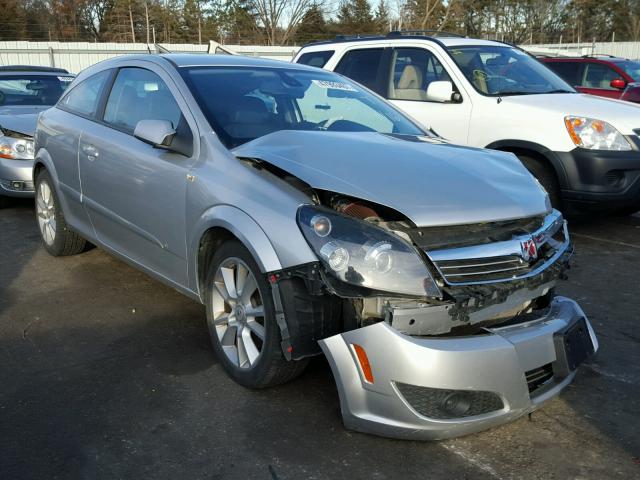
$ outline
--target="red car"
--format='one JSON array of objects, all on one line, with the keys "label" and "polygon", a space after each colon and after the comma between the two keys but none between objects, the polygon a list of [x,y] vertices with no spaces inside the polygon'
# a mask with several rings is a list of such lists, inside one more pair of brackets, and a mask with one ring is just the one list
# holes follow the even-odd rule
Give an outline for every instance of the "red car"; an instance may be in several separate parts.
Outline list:
[{"label": "red car", "polygon": [[567,82],[581,92],[611,98],[640,103],[640,62],[612,56],[599,55],[595,56],[575,57],[540,58],[547,66]]}]

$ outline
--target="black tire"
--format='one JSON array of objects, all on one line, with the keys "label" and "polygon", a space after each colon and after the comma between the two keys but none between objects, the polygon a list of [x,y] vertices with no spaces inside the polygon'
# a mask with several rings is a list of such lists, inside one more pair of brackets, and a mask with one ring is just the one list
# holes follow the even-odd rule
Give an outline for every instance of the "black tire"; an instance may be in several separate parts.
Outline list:
[{"label": "black tire", "polygon": [[559,210],[563,210],[563,203],[559,183],[556,175],[552,168],[536,158],[518,154],[517,156],[530,173],[538,180],[548,193],[552,206]]},{"label": "black tire", "polygon": [[[207,322],[214,351],[219,359],[222,366],[230,377],[239,384],[249,388],[265,388],[285,383],[299,376],[304,370],[308,362],[306,359],[287,362],[282,351],[280,330],[275,318],[272,290],[265,276],[260,270],[252,255],[239,241],[231,240],[221,245],[214,254],[207,271],[205,288]],[[261,345],[260,353],[255,362],[244,368],[239,367],[240,360],[235,364],[223,348],[220,337],[225,338],[224,332],[232,326],[215,325],[214,318],[219,318],[221,301],[224,305],[224,311],[231,313],[235,311],[230,304],[223,300],[216,285],[216,279],[220,279],[219,269],[223,266],[227,266],[238,260],[241,261],[255,279],[260,302],[255,295],[251,301],[263,307],[264,316],[260,317],[264,331],[264,340],[256,339]],[[240,359],[240,347],[236,347],[236,354]],[[228,337],[237,337],[237,330]],[[214,314],[214,307],[219,311]],[[242,317],[246,318],[243,312]]]},{"label": "black tire", "polygon": [[[70,229],[67,224],[49,173],[45,170],[41,170],[37,175],[35,180],[36,210],[36,220],[38,224],[43,245],[46,251],[53,256],[66,256],[78,254],[84,251],[87,243],[86,240]],[[41,223],[40,211],[38,203],[41,199],[39,196],[42,188],[46,186],[49,190],[50,194],[50,200],[55,222],[55,227],[53,230],[53,234],[45,238],[46,235]]]},{"label": "black tire", "polygon": [[11,199],[8,197],[0,195],[0,209],[3,209],[9,207],[11,204]]},{"label": "black tire", "polygon": [[614,212],[615,216],[622,217],[626,216],[630,216],[640,212],[640,206],[638,205],[637,205],[633,207],[624,207],[619,209]]}]

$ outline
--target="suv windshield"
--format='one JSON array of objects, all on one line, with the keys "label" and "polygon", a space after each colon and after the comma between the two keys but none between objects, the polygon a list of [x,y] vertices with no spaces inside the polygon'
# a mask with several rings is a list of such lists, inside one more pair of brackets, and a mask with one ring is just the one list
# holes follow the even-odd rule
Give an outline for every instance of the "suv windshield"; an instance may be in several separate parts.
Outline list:
[{"label": "suv windshield", "polygon": [[575,93],[574,89],[549,69],[526,53],[520,50],[507,46],[482,45],[482,46],[449,47],[448,51],[465,76],[478,92],[484,95],[493,96],[519,95],[553,93]]},{"label": "suv windshield", "polygon": [[52,75],[23,74],[19,75],[4,75],[0,76],[0,106],[30,106],[34,105],[38,106],[42,105],[49,106],[54,105],[58,100],[63,92],[69,85],[74,78],[69,75]]},{"label": "suv windshield", "polygon": [[617,62],[616,65],[624,70],[629,76],[633,78],[633,80],[637,82],[640,81],[640,62],[631,61],[629,60],[625,60],[627,61]]},{"label": "suv windshield", "polygon": [[243,67],[185,67],[180,71],[210,124],[227,148],[231,148],[276,131],[285,130],[351,131],[390,133],[404,135],[429,135],[398,111],[356,83],[330,72],[279,68]]}]

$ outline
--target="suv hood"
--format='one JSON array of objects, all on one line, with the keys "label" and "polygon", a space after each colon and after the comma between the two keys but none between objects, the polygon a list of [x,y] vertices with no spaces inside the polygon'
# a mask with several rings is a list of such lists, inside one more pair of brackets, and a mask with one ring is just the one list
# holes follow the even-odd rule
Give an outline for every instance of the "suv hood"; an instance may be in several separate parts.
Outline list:
[{"label": "suv hood", "polygon": [[0,106],[0,128],[11,130],[29,136],[33,136],[35,132],[38,114],[43,111],[52,107],[48,106]]},{"label": "suv hood", "polygon": [[258,159],[269,163],[297,177],[314,188],[331,191],[377,203],[397,210],[421,227],[478,223],[513,219],[541,215],[549,211],[544,190],[513,154],[451,145],[436,140],[413,137],[398,137],[376,133],[293,131],[279,131],[259,138],[238,147],[231,152],[238,157]]},{"label": "suv hood", "polygon": [[[542,118],[559,115],[563,118],[569,115],[593,118],[608,122],[625,135],[632,135],[634,129],[640,128],[640,105],[624,101],[585,94],[537,94],[533,95],[506,96],[502,98],[502,106],[510,105],[516,107],[538,109]],[[519,116],[524,117],[523,111]]]}]

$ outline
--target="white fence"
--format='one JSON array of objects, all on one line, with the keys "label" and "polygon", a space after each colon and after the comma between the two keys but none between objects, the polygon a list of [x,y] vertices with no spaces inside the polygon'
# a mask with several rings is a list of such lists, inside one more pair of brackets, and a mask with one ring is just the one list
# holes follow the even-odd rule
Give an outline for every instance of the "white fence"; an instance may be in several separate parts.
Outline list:
[{"label": "white fence", "polygon": [[[79,42],[8,42],[0,42],[0,65],[28,65],[51,66],[63,68],[74,74],[95,63],[115,56],[127,54],[142,54],[157,51],[155,46],[142,43],[101,43]],[[523,48],[535,54],[555,56],[577,56],[599,54],[605,54],[640,60],[640,42],[595,42],[593,43],[522,45]],[[227,45],[222,47],[239,54],[290,61],[300,47],[290,46],[265,46]],[[194,53],[216,53],[217,44],[213,42],[204,45],[192,44],[162,44],[163,48],[173,52]]]},{"label": "white fence", "polygon": [[534,54],[556,56],[579,56],[600,54],[609,55],[632,59],[640,59],[640,42],[591,42],[587,43],[561,44],[520,45],[520,46]]},{"label": "white fence", "polygon": [[[76,73],[89,66],[103,60],[113,57],[126,54],[143,54],[157,51],[155,46],[142,43],[101,43],[79,42],[6,42],[0,42],[0,65],[27,65],[50,66],[64,68],[72,73]],[[226,45],[222,47],[239,54],[290,61],[300,47],[284,47],[233,45]],[[212,42],[204,45],[192,44],[162,44],[163,48],[175,53],[214,53],[218,44]]]}]

